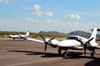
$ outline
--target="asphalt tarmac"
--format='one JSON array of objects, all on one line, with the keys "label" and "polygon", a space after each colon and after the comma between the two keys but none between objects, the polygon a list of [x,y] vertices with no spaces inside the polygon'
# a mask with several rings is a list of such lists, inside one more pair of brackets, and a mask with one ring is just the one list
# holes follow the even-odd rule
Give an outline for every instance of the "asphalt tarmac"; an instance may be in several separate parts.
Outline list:
[{"label": "asphalt tarmac", "polygon": [[[12,39],[0,39],[0,66],[100,66],[100,49],[97,49],[96,52],[95,58],[91,58],[90,55],[90,51],[87,50],[87,52],[86,57],[83,53],[83,50],[68,50],[68,57],[65,58],[62,54],[61,56],[57,54],[57,48],[53,48],[49,46],[48,47],[46,52],[44,52],[44,44],[39,43],[31,41],[27,41],[17,40],[13,41]],[[99,40],[98,43],[100,44]]]}]

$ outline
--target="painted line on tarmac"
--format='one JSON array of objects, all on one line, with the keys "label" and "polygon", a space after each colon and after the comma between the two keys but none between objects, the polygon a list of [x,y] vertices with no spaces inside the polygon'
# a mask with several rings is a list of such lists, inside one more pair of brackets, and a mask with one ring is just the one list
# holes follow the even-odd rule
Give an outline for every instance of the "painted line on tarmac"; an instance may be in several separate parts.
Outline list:
[{"label": "painted line on tarmac", "polygon": [[54,59],[50,59],[37,61],[27,62],[17,64],[7,65],[8,66],[16,66],[28,64],[35,63],[44,62],[56,60],[61,59],[63,58],[56,58]]}]

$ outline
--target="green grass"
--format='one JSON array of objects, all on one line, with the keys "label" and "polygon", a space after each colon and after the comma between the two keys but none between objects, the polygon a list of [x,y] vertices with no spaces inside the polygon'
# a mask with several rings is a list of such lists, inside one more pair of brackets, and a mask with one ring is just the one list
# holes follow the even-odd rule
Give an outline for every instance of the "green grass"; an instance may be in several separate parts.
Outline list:
[{"label": "green grass", "polygon": [[[58,40],[63,40],[67,38],[66,36],[58,37],[54,37],[50,36],[52,37],[46,36],[42,36],[45,38],[54,38]],[[35,37],[33,37],[31,38],[38,39],[43,39],[39,36]]]},{"label": "green grass", "polygon": [[0,36],[0,38],[8,38],[10,37]]}]

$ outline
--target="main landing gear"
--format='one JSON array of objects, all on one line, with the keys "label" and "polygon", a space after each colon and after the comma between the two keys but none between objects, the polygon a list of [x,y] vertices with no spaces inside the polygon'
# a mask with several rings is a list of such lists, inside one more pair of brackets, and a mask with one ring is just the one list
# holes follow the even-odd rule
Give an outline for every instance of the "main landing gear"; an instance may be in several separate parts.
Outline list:
[{"label": "main landing gear", "polygon": [[25,39],[27,38],[23,38],[23,41],[27,40]]},{"label": "main landing gear", "polygon": [[67,57],[67,50],[65,50],[64,55],[64,57]]},{"label": "main landing gear", "polygon": [[[64,57],[68,57],[67,56],[68,53],[66,49],[64,53],[63,52],[64,56]],[[62,53],[61,49],[58,49],[58,54],[61,55],[62,55]]]},{"label": "main landing gear", "polygon": [[91,53],[91,57],[94,58],[95,52],[96,51],[92,51]]},{"label": "main landing gear", "polygon": [[12,39],[15,41],[15,38]]}]

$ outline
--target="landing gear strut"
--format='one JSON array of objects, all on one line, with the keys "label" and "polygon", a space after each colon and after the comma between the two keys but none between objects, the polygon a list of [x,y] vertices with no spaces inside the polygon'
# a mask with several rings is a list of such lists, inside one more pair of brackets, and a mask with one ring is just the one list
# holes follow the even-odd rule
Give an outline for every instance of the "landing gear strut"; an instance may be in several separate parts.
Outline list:
[{"label": "landing gear strut", "polygon": [[12,39],[15,41],[15,38]]},{"label": "landing gear strut", "polygon": [[58,49],[58,54],[61,55],[61,51],[62,50]]}]

